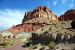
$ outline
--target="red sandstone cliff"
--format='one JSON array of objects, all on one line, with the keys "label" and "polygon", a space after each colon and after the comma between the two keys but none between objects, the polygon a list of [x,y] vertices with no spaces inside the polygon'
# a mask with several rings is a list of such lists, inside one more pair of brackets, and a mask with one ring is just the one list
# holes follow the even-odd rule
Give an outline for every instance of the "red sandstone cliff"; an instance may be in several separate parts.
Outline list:
[{"label": "red sandstone cliff", "polygon": [[75,9],[73,9],[66,11],[63,16],[62,14],[59,18],[60,21],[72,20],[75,20]]},{"label": "red sandstone cliff", "polygon": [[25,24],[21,24],[11,27],[8,31],[12,32],[14,35],[18,33],[19,32],[32,32],[38,29],[39,28],[44,27],[42,26],[45,26],[40,23],[23,23]]}]

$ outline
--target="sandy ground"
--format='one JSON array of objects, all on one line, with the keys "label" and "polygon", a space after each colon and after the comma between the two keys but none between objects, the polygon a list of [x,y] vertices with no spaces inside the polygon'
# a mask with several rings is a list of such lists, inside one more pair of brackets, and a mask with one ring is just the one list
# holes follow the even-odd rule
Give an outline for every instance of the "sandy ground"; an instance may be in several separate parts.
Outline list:
[{"label": "sandy ground", "polygon": [[56,44],[56,48],[59,48],[55,50],[63,50],[61,49],[71,50],[75,49],[75,43],[69,44],[65,43],[67,44],[63,44],[61,43],[57,45]]},{"label": "sandy ground", "polygon": [[1,48],[0,50],[28,50],[30,49],[26,48],[21,47],[25,44],[24,43],[16,42],[17,43],[13,46],[9,48]]}]

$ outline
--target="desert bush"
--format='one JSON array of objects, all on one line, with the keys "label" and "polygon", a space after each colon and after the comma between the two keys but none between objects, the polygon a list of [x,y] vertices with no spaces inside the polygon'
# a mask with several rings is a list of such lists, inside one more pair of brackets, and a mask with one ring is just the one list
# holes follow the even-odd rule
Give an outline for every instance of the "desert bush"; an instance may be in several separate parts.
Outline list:
[{"label": "desert bush", "polygon": [[61,35],[60,33],[56,35],[56,41],[55,39],[56,43],[61,43],[62,41],[62,33]]},{"label": "desert bush", "polygon": [[69,40],[70,43],[75,43],[75,36],[71,36]]},{"label": "desert bush", "polygon": [[40,44],[45,45],[49,44],[50,41],[55,41],[55,40],[52,35],[53,34],[51,34],[46,31],[42,34],[38,35],[36,33],[32,33],[32,41],[33,45],[40,43]]},{"label": "desert bush", "polygon": [[65,34],[63,39],[63,43],[64,43],[68,42],[69,38],[68,40],[68,34]]},{"label": "desert bush", "polygon": [[17,34],[16,37],[18,40],[19,38],[21,42],[27,42],[28,38],[29,40],[31,36],[32,37],[31,33],[25,32],[21,32]]},{"label": "desert bush", "polygon": [[48,45],[49,48],[52,49],[55,47],[55,42],[53,41],[51,41]]},{"label": "desert bush", "polygon": [[4,43],[9,47],[14,45],[15,44],[15,40],[11,39],[6,39],[6,41]]},{"label": "desert bush", "polygon": [[31,37],[31,33],[25,32],[21,32],[17,34],[16,37],[17,38],[30,38]]},{"label": "desert bush", "polygon": [[2,43],[0,40],[1,44],[0,42],[0,47],[5,48],[10,47],[15,44],[15,40],[9,38],[7,39],[3,38]]},{"label": "desert bush", "polygon": [[71,23],[71,26],[74,30],[75,28],[75,21],[74,19]]},{"label": "desert bush", "polygon": [[13,34],[9,31],[4,31],[4,33],[3,31],[1,35],[4,36],[2,37],[13,38]]},{"label": "desert bush", "polygon": [[32,41],[30,39],[27,43],[26,41],[25,44],[21,47],[31,47],[32,45]]}]

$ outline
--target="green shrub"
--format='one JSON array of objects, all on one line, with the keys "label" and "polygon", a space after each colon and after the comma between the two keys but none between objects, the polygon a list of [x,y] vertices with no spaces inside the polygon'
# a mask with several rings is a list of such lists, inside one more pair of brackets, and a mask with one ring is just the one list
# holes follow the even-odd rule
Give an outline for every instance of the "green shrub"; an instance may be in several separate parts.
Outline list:
[{"label": "green shrub", "polygon": [[55,47],[55,42],[53,41],[51,41],[48,45],[49,48],[52,49]]},{"label": "green shrub", "polygon": [[32,45],[32,41],[29,40],[29,41],[25,43],[22,47],[31,47]]},{"label": "green shrub", "polygon": [[0,46],[4,48],[10,47],[15,44],[15,40],[11,39],[5,39],[1,42]]},{"label": "green shrub", "polygon": [[71,23],[71,26],[74,30],[75,28],[75,21],[74,19]]}]

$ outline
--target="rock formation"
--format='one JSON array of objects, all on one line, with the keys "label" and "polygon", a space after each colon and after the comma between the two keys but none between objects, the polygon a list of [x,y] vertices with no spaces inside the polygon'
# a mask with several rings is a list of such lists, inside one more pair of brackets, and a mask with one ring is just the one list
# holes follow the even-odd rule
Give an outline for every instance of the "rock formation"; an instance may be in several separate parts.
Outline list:
[{"label": "rock formation", "polygon": [[42,26],[45,26],[40,23],[23,23],[25,24],[20,24],[12,27],[9,29],[7,30],[13,33],[15,35],[20,32],[32,32],[38,29],[39,28],[44,27]]},{"label": "rock formation", "polygon": [[75,18],[75,9],[71,9],[71,10],[66,11],[63,16],[62,14],[59,18],[60,21],[72,20],[74,20]]},{"label": "rock formation", "polygon": [[58,20],[57,16],[52,13],[47,7],[40,7],[42,6],[38,7],[38,8],[33,10],[33,11],[25,13],[25,15],[22,21],[22,24],[17,25],[12,27],[9,29],[7,30],[9,31],[13,33],[14,33],[14,35],[19,32],[31,32],[35,31],[40,28],[45,26],[46,25],[51,21],[56,21],[54,22],[58,21]]},{"label": "rock formation", "polygon": [[22,21],[22,23],[23,23],[28,20],[35,18],[39,18],[44,17],[54,20],[58,20],[57,16],[50,11],[47,7],[43,7],[39,6],[39,7],[30,12],[25,13],[24,17]]}]

